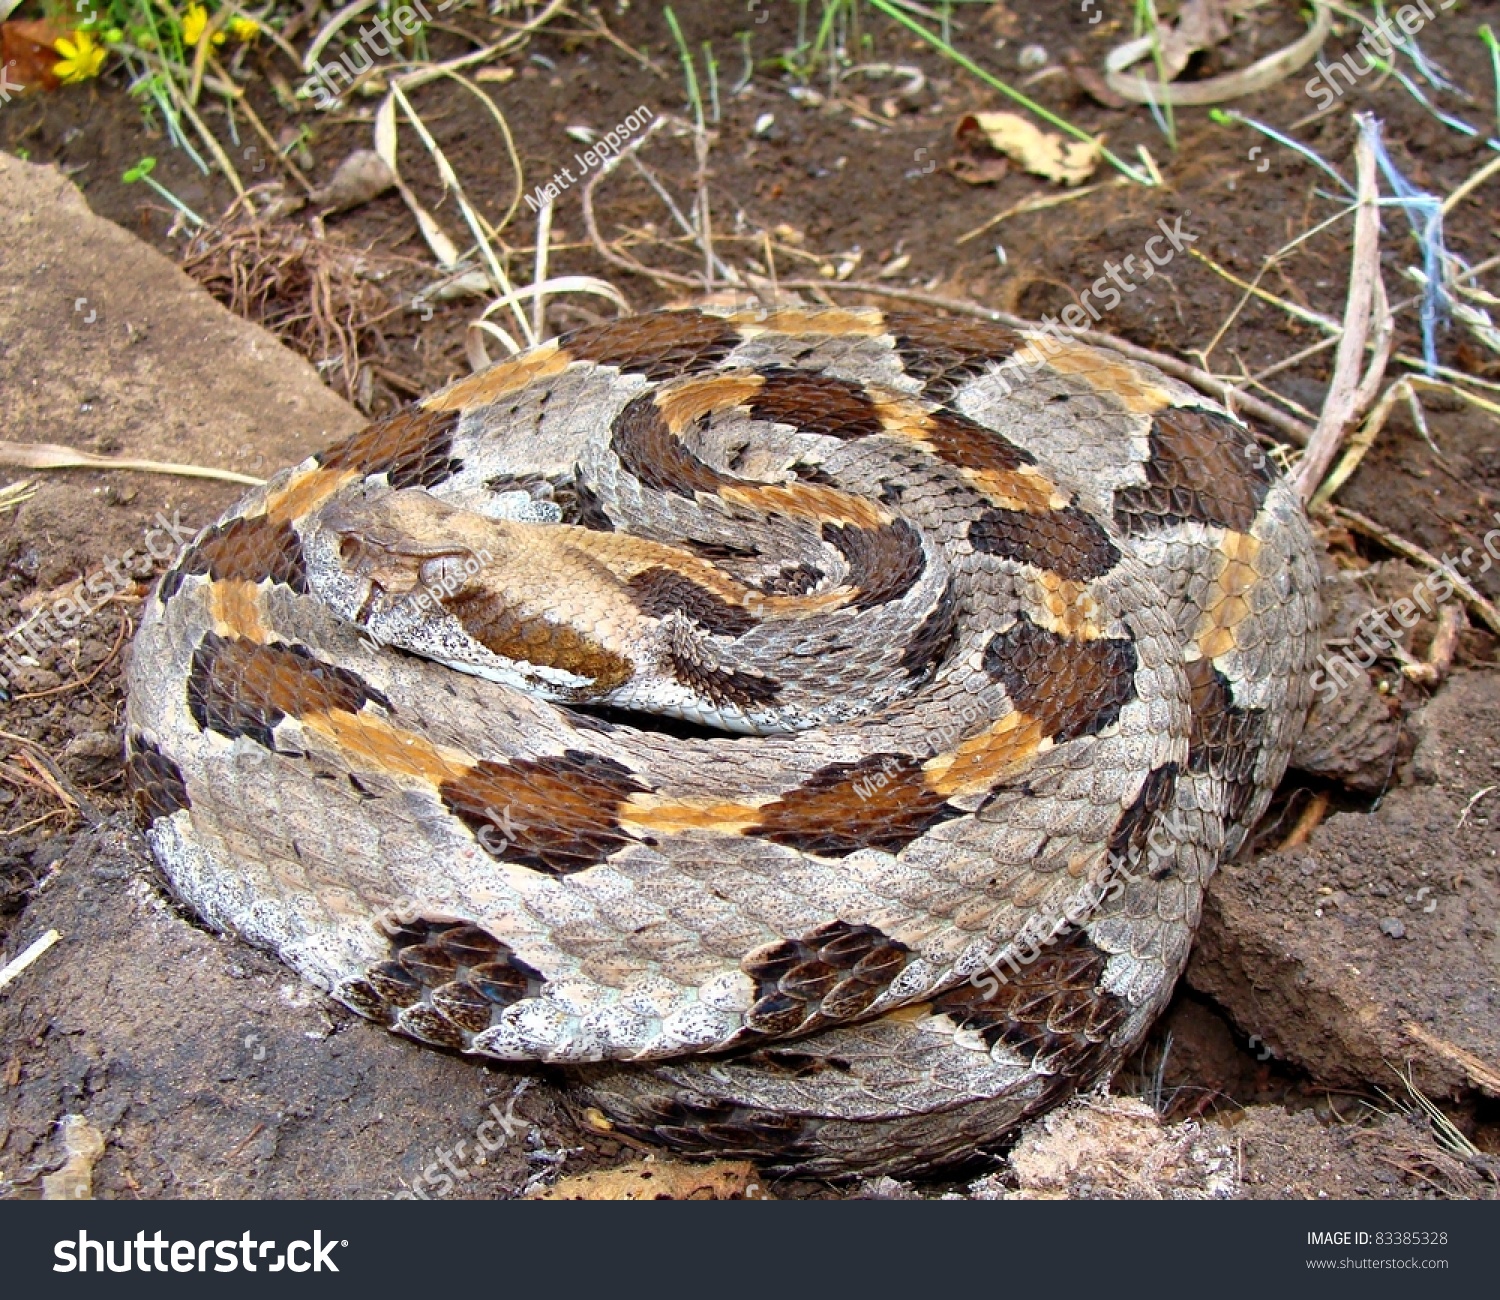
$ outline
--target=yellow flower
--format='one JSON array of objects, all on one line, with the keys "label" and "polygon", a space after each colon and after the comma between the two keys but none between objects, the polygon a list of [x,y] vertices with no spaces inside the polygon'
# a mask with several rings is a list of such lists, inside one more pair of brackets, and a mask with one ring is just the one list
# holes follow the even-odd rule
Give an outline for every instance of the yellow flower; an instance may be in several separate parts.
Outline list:
[{"label": "yellow flower", "polygon": [[259,24],[253,19],[239,15],[235,15],[229,19],[227,26],[229,32],[237,41],[246,42],[254,39],[259,33]]},{"label": "yellow flower", "polygon": [[[191,47],[198,44],[208,23],[208,14],[202,5],[194,4],[187,9],[182,20],[182,38],[184,45]],[[225,38],[223,31],[215,31],[211,42],[216,45],[223,45]]]},{"label": "yellow flower", "polygon": [[54,43],[53,49],[60,57],[53,70],[60,82],[74,83],[97,76],[107,52],[95,44],[89,33],[75,30],[70,37],[60,37]]}]

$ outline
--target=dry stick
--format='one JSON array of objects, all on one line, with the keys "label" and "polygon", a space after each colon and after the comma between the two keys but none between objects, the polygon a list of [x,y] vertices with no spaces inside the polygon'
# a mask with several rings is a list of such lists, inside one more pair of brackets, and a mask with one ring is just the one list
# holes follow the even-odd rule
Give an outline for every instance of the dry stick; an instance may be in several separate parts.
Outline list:
[{"label": "dry stick", "polygon": [[[1313,436],[1292,480],[1304,503],[1312,497],[1348,431],[1361,413],[1361,397],[1367,406],[1382,379],[1390,349],[1389,339],[1383,353],[1379,351],[1361,381],[1365,348],[1380,280],[1378,191],[1373,139],[1365,121],[1358,115],[1362,127],[1356,141],[1357,199],[1351,268],[1351,282],[1331,385]],[[1383,310],[1382,318],[1389,333],[1389,309],[1382,286],[1379,296]]]},{"label": "dry stick", "polygon": [[[1342,454],[1325,477],[1308,504],[1311,510],[1317,511],[1323,508],[1353,474],[1384,427],[1396,402],[1404,398],[1414,402],[1414,393],[1409,379],[1403,377],[1388,386],[1359,429],[1345,444]],[[1413,413],[1425,437],[1426,432],[1418,406]]]},{"label": "dry stick", "polygon": [[23,751],[18,757],[19,761],[27,765],[41,780],[42,785],[55,796],[68,808],[83,815],[91,825],[98,825],[103,819],[103,812],[85,795],[77,790],[46,751],[39,746],[34,746]]},{"label": "dry stick", "polygon": [[[1313,431],[1308,425],[1285,414],[1269,404],[1244,392],[1232,383],[1177,358],[1130,343],[1106,332],[1089,329],[1066,329],[1068,334],[1082,342],[1112,350],[1130,359],[1152,365],[1170,375],[1216,396],[1233,410],[1239,410],[1282,432],[1296,445],[1305,447]],[[983,307],[968,301],[863,281],[785,280],[780,283],[783,289],[829,290],[834,289],[907,300],[1016,328],[1030,328],[1035,324],[1010,313]]]},{"label": "dry stick", "polygon": [[61,934],[55,929],[49,929],[10,962],[0,969],[0,989],[1,991],[60,940]]},{"label": "dry stick", "polygon": [[1377,275],[1374,285],[1372,312],[1374,338],[1367,346],[1374,353],[1355,394],[1354,414],[1368,410],[1378,394],[1395,346],[1395,320],[1382,279]]},{"label": "dry stick", "polygon": [[1283,852],[1305,844],[1326,814],[1331,804],[1331,798],[1327,793],[1319,792],[1312,797],[1285,838],[1276,845],[1276,852]]},{"label": "dry stick", "polygon": [[1459,634],[1467,622],[1461,610],[1451,606],[1446,606],[1440,611],[1438,627],[1429,646],[1425,661],[1404,665],[1401,672],[1412,682],[1431,686],[1438,684],[1448,675],[1457,649]]},{"label": "dry stick", "polygon": [[264,480],[232,471],[175,463],[136,459],[99,456],[59,444],[0,441],[0,463],[32,469],[81,469],[126,470],[229,482],[255,487],[261,486]]},{"label": "dry stick", "polygon": [[1435,571],[1444,572],[1467,606],[1491,631],[1500,637],[1500,611],[1451,565],[1446,565],[1439,559],[1418,545],[1394,534],[1359,512],[1334,504],[1329,507],[1334,516],[1352,527],[1356,531],[1379,542],[1393,552]]}]

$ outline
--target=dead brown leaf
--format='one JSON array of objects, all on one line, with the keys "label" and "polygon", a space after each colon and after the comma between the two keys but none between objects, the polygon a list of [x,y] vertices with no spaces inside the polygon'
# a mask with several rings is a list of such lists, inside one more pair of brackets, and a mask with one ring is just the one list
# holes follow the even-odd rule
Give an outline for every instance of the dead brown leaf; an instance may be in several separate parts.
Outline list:
[{"label": "dead brown leaf", "polygon": [[981,112],[966,115],[960,119],[955,132],[958,142],[976,159],[971,175],[962,175],[955,165],[955,173],[975,184],[993,178],[983,174],[981,164],[997,155],[1004,155],[1031,173],[1070,186],[1075,186],[1090,178],[1097,166],[1103,146],[1100,140],[1071,140],[1057,133],[1044,131],[1026,118],[1010,112]]},{"label": "dead brown leaf", "polygon": [[0,24],[0,68],[4,68],[7,84],[25,89],[55,90],[59,83],[52,69],[59,58],[52,45],[59,37],[69,35],[71,28],[51,18],[32,21],[8,21]]}]

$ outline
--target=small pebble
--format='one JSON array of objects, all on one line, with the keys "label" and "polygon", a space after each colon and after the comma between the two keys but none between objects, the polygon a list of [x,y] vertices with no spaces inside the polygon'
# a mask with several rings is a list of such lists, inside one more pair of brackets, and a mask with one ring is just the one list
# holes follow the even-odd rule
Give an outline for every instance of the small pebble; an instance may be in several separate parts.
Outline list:
[{"label": "small pebble", "polygon": [[1018,66],[1023,70],[1031,70],[1040,68],[1048,62],[1048,54],[1046,48],[1040,45],[1033,44],[1023,47],[1018,54]]},{"label": "small pebble", "polygon": [[1406,932],[1406,927],[1400,919],[1392,917],[1388,917],[1380,919],[1379,926],[1382,932],[1388,936],[1395,939],[1405,938]]}]

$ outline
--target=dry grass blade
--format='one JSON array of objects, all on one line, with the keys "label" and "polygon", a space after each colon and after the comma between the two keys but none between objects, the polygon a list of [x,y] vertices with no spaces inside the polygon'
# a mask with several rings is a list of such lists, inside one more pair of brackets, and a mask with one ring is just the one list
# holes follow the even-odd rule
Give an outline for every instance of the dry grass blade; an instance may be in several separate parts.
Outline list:
[{"label": "dry grass blade", "polygon": [[440,63],[426,64],[400,76],[400,82],[405,89],[410,90],[442,76],[489,60],[495,56],[525,43],[532,33],[543,27],[554,17],[565,10],[569,0],[550,0],[546,8],[510,32],[500,41]]},{"label": "dry grass blade", "polygon": [[[398,106],[432,158],[446,191],[452,192],[484,262],[494,290],[507,298],[513,291],[510,279],[492,244],[499,228],[489,226],[473,207],[455,171],[411,103],[405,91],[406,79],[394,82],[377,112],[375,127],[376,151],[394,175],[398,191],[418,222],[421,230],[443,269],[452,270],[460,261],[459,249],[400,177],[397,155],[396,110]],[[486,95],[471,81],[450,72],[443,72],[483,102],[499,125],[516,172],[518,196],[523,182],[520,162],[507,124]],[[529,346],[539,341],[525,313],[514,307],[520,331]],[[514,196],[501,225],[506,224],[516,209],[518,198]]]},{"label": "dry grass blade", "polygon": [[100,456],[57,444],[0,441],[0,463],[40,470],[89,469],[153,473],[230,482],[259,487],[263,480],[232,471],[184,464],[137,459]]},{"label": "dry grass blade", "polygon": [[581,198],[585,228],[592,244],[603,260],[615,267],[646,277],[661,285],[697,289],[702,287],[699,278],[647,266],[604,240],[599,230],[594,209],[594,192],[598,184],[614,172],[622,161],[633,156],[669,119],[664,115],[659,115],[636,137],[604,162],[585,182]]},{"label": "dry grass blade", "polygon": [[[471,367],[476,371],[488,367],[492,362],[483,344],[483,335],[488,334],[499,339],[510,355],[516,355],[523,348],[513,337],[486,319],[491,312],[505,308],[515,311],[524,300],[543,301],[546,296],[570,293],[584,293],[606,298],[616,305],[622,315],[629,315],[631,311],[628,301],[612,284],[594,277],[576,275],[555,277],[512,290],[489,304],[479,318],[469,323],[465,346]],[[543,330],[539,319],[535,324],[538,336]]]},{"label": "dry grass blade", "polygon": [[[1462,1068],[1474,1084],[1493,1096],[1500,1096],[1500,1072],[1467,1050],[1435,1035],[1413,1020],[1403,1023],[1404,1031],[1423,1046]],[[1441,1117],[1441,1113],[1408,1079],[1404,1080],[1423,1109],[1430,1115]],[[1468,1155],[1478,1155],[1477,1150],[1455,1129],[1455,1133],[1463,1146],[1455,1146]]]},{"label": "dry grass blade", "polygon": [[38,486],[32,481],[25,479],[0,487],[0,514],[16,507],[35,496]]},{"label": "dry grass blade", "polygon": [[962,245],[1014,216],[1045,210],[1081,199],[1107,186],[1122,186],[1130,183],[1126,177],[1115,177],[1108,181],[1100,182],[1063,193],[1051,195],[1036,195],[1011,205],[978,226],[962,234],[954,241],[956,245]]},{"label": "dry grass blade", "polygon": [[308,46],[302,60],[302,71],[311,72],[318,62],[319,57],[323,51],[345,25],[375,5],[376,0],[352,0],[352,2],[337,10],[323,25]]},{"label": "dry grass blade", "polygon": [[449,237],[440,224],[424,207],[402,177],[399,169],[396,118],[397,101],[389,92],[377,109],[374,126],[374,143],[376,152],[389,168],[398,192],[418,223],[419,229],[442,270],[452,271],[461,258],[456,243]]},{"label": "dry grass blade", "polygon": [[61,934],[55,929],[49,929],[0,970],[0,990],[4,989],[60,940]]}]

